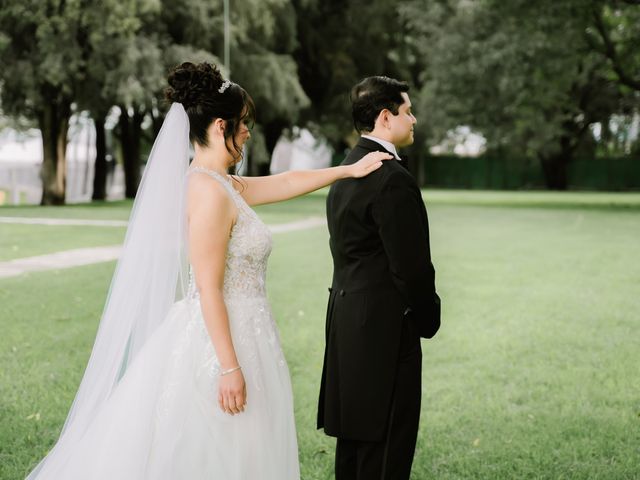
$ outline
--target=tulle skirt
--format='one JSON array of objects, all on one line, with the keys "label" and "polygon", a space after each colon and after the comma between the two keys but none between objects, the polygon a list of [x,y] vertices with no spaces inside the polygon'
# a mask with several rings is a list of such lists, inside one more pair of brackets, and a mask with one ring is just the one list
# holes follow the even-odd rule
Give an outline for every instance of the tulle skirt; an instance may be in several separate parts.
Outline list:
[{"label": "tulle skirt", "polygon": [[299,479],[298,455],[290,377],[273,319],[266,298],[226,300],[234,345],[247,385],[247,405],[244,413],[232,416],[221,411],[216,400],[220,367],[204,325],[198,299],[188,299],[175,303],[165,320],[134,360],[116,389],[94,420],[81,441],[71,447],[71,453],[64,462],[45,462],[38,478],[62,480],[143,480],[215,480],[278,480]]}]

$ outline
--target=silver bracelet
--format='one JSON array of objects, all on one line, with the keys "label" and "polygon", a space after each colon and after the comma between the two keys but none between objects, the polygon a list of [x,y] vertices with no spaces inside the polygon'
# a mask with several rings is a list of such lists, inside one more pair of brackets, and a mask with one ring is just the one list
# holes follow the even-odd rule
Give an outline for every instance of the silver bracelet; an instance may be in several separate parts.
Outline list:
[{"label": "silver bracelet", "polygon": [[220,373],[220,376],[224,376],[239,370],[241,369],[241,365],[236,367],[225,370]]}]

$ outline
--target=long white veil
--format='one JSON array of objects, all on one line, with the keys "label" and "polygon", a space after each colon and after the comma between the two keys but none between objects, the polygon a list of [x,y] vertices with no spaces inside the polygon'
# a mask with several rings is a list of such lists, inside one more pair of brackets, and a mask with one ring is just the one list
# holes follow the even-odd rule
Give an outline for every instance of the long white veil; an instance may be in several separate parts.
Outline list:
[{"label": "long white veil", "polygon": [[55,472],[67,459],[86,431],[98,411],[114,390],[131,363],[165,317],[173,303],[185,296],[187,279],[185,212],[185,177],[189,160],[189,121],[182,104],[174,103],[168,113],[150,154],[133,207],[124,243],[123,251],[116,268],[91,355],[81,383],[57,443],[49,453],[28,476],[27,480],[49,478],[48,472]]}]

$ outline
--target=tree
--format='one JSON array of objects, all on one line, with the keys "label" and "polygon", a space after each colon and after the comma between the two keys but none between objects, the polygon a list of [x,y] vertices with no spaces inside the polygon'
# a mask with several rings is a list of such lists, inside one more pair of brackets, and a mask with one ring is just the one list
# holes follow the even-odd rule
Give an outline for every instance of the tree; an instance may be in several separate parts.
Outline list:
[{"label": "tree", "polygon": [[[131,82],[136,73],[132,66],[131,57],[135,56],[140,45],[137,41],[142,26],[159,11],[160,5],[157,0],[147,0],[133,3],[126,12],[126,17],[119,15],[111,15],[105,9],[110,9],[114,6],[108,2],[99,4],[98,9],[85,10],[86,19],[83,23],[86,30],[86,41],[85,45],[86,63],[83,79],[79,84],[75,97],[79,110],[88,110],[94,122],[96,133],[96,156],[94,168],[93,200],[102,200],[106,198],[107,155],[105,121],[112,107],[129,99],[130,89],[122,86]],[[126,22],[132,27],[117,34],[121,22]]]},{"label": "tree", "polygon": [[248,157],[247,173],[252,175],[265,173],[263,167],[268,166],[271,154],[283,130],[290,127],[298,122],[301,111],[309,106],[310,102],[300,83],[297,66],[292,55],[296,45],[296,14],[290,2],[279,0],[261,1],[245,0],[232,3],[231,21],[234,26],[234,32],[231,53],[231,74],[233,79],[242,85],[249,93],[256,104],[258,128],[254,129]]},{"label": "tree", "polygon": [[0,28],[4,37],[4,47],[0,51],[3,106],[8,113],[16,115],[22,114],[37,121],[43,140],[43,163],[42,168],[43,190],[42,204],[62,204],[65,200],[67,131],[73,104],[80,86],[87,78],[88,64],[93,53],[92,39],[101,33],[114,39],[129,35],[136,30],[135,9],[139,2],[128,2],[87,0],[70,2],[51,0],[45,2],[5,0],[0,11]]},{"label": "tree", "polygon": [[[118,107],[118,123],[115,132],[119,141],[121,157],[125,175],[125,197],[134,199],[139,185],[143,154],[143,145],[150,144],[161,126],[167,107],[163,101],[163,93],[169,68],[183,61],[202,61],[219,62],[216,57],[194,45],[176,43],[194,38],[202,43],[203,39],[191,35],[201,27],[204,34],[204,25],[209,21],[207,2],[162,2],[158,0],[149,0],[146,4],[140,5],[135,14],[136,29],[134,34],[125,39],[101,38],[102,44],[95,49],[96,54],[91,65],[91,82],[87,86],[88,95],[83,103],[91,110],[97,129],[103,125],[106,115],[113,106]],[[96,166],[94,182],[94,199],[104,198],[105,159],[100,153],[96,159]],[[102,145],[96,144],[96,151],[103,152]],[[150,128],[143,127],[145,120],[149,120]],[[97,140],[105,137],[99,134]]]},{"label": "tree", "polygon": [[593,21],[592,10],[602,3],[576,0],[566,2],[517,0],[512,2],[452,0],[436,2],[417,1],[408,3],[403,12],[427,62],[420,105],[430,118],[427,136],[433,140],[443,137],[445,132],[463,123],[484,134],[490,148],[513,153],[523,158],[537,158],[540,162],[549,188],[564,189],[568,186],[567,167],[578,150],[594,143],[590,128],[597,122],[604,122],[620,109],[626,94],[620,83],[612,79],[611,70],[602,55],[594,51],[588,40],[588,33]]},{"label": "tree", "polygon": [[[157,14],[149,16],[142,21],[143,25],[136,38],[137,45],[127,54],[115,74],[120,81],[117,95],[120,111],[118,133],[122,147],[126,182],[126,197],[133,197],[137,189],[141,160],[141,143],[143,139],[151,141],[160,128],[167,107],[163,100],[163,92],[166,85],[166,74],[170,68],[185,61],[215,63],[224,68],[220,60],[223,43],[223,17],[222,4],[204,0],[194,1],[163,1]],[[294,122],[298,110],[308,101],[298,83],[295,66],[287,54],[275,51],[287,42],[288,35],[276,26],[276,19],[282,17],[289,4],[282,0],[243,0],[231,3],[232,45],[231,78],[244,86],[255,99],[259,115],[258,120],[263,126],[279,122],[284,118]],[[262,132],[264,128],[254,129],[249,158],[253,164],[269,161]],[[146,130],[142,128],[145,118],[150,119],[152,128]],[[248,173],[257,173],[256,169],[249,166]],[[143,137],[150,133],[149,139]]]},{"label": "tree", "polygon": [[[600,146],[603,151],[612,154],[628,153],[634,150],[632,139],[628,136],[633,130],[633,124],[640,113],[640,57],[637,46],[640,42],[640,0],[614,0],[612,1],[594,2],[591,7],[592,26],[587,30],[587,39],[592,49],[605,58],[611,70],[610,77],[619,84],[626,94],[621,105],[621,112],[609,122],[602,123]],[[640,153],[640,140],[635,139],[635,150]],[[614,124],[617,134],[611,129]]]},{"label": "tree", "polygon": [[620,84],[635,91],[640,91],[640,56],[638,52],[638,42],[640,42],[640,0],[635,0],[593,1],[590,8],[591,20],[591,25],[588,29],[587,38],[593,50],[604,56],[609,62],[612,70]]},{"label": "tree", "polygon": [[347,145],[353,132],[348,97],[351,88],[362,78],[372,75],[386,75],[406,80],[415,84],[420,70],[420,58],[415,56],[411,43],[404,30],[404,21],[400,14],[401,1],[375,0],[368,2],[365,9],[360,1],[316,0],[293,0],[297,21],[298,47],[295,54],[302,86],[311,100],[311,106],[303,116],[303,121],[316,125],[338,150]]}]

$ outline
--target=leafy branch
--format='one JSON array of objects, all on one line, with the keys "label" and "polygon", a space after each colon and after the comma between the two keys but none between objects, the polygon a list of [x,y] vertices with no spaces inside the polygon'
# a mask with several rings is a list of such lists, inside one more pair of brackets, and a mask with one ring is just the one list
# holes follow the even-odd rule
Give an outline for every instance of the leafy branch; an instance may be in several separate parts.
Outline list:
[{"label": "leafy branch", "polygon": [[[611,63],[612,68],[621,83],[635,90],[640,91],[640,78],[634,77],[631,73],[627,71],[617,49],[616,45],[612,39],[603,15],[602,8],[594,7],[592,10],[592,16],[595,29],[597,31],[600,42],[596,42],[589,35],[588,39],[594,49],[604,55]],[[640,5],[640,0],[626,0],[625,3],[632,5]]]}]

